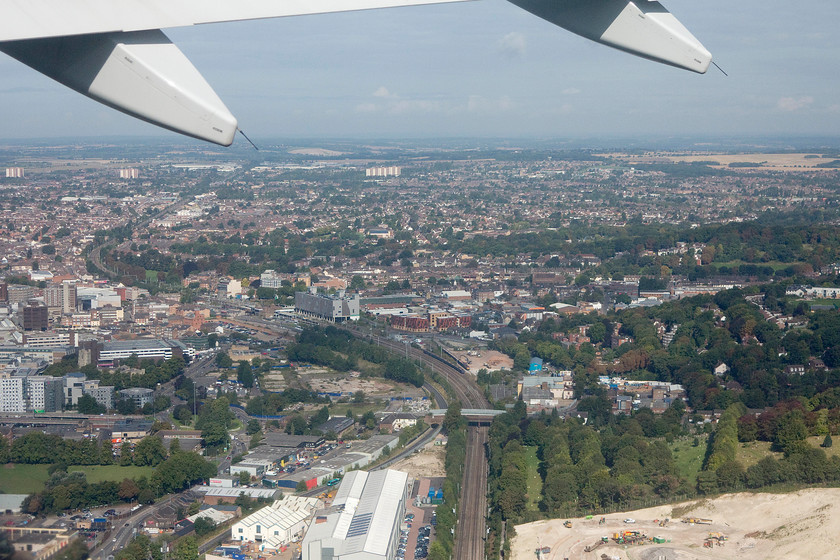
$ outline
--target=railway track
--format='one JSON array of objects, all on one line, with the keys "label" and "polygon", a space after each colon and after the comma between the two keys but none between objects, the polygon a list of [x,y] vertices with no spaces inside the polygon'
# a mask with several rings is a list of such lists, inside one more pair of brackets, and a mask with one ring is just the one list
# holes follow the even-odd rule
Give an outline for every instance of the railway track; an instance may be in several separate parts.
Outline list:
[{"label": "railway track", "polygon": [[[469,426],[467,432],[467,447],[458,516],[453,557],[459,560],[485,560],[488,466],[486,452],[486,445],[488,441],[488,428],[484,426]],[[405,344],[381,338],[374,341],[382,346],[399,353],[407,353],[409,357],[419,360],[447,380],[463,408],[484,409],[490,406],[484,394],[462,367],[451,363],[427,351],[411,347],[407,350]]]},{"label": "railway track", "polygon": [[[460,560],[484,560],[486,528],[488,466],[486,452],[489,428],[485,426],[469,426],[467,432],[467,446],[460,500],[453,558]],[[483,392],[472,380],[470,375],[463,368],[427,351],[381,337],[371,335],[351,326],[344,327],[361,338],[369,340],[397,354],[415,359],[426,365],[447,381],[463,409],[488,409],[490,405]]]}]

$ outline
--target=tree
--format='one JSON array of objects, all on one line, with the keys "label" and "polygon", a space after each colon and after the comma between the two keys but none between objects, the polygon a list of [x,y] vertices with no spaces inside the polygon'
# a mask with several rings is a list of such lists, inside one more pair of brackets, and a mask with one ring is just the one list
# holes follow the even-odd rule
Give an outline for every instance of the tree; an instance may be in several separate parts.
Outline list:
[{"label": "tree", "polygon": [[122,444],[120,450],[120,466],[128,466],[132,464],[132,457],[131,444],[128,440],[124,440]]},{"label": "tree", "polygon": [[106,410],[105,406],[100,405],[93,396],[84,393],[78,400],[77,407],[78,413],[92,415],[104,413]]},{"label": "tree", "polygon": [[803,413],[801,410],[791,410],[783,415],[777,424],[776,431],[774,435],[774,445],[777,450],[784,452],[786,456],[798,451],[807,446],[806,440],[808,432]]},{"label": "tree", "polygon": [[211,424],[204,429],[201,434],[207,448],[211,449],[215,452],[226,447],[229,441],[229,436],[225,427],[219,424]]},{"label": "tree", "polygon": [[252,369],[250,364],[246,361],[240,361],[237,371],[237,379],[244,387],[249,388],[253,387],[254,383],[254,377]]},{"label": "tree", "polygon": [[240,484],[244,486],[250,483],[250,474],[246,471],[242,470],[239,474],[239,478]]},{"label": "tree", "polygon": [[173,556],[173,560],[198,560],[198,556],[199,556],[197,543],[195,538],[191,536],[188,536],[181,541],[175,550]]},{"label": "tree", "polygon": [[194,524],[194,528],[195,532],[198,536],[203,536],[213,531],[216,527],[216,523],[212,519],[208,517],[201,516],[196,519]]},{"label": "tree", "polygon": [[120,483],[118,493],[119,498],[123,500],[128,502],[134,500],[138,495],[140,491],[135,481],[131,479],[126,478]]},{"label": "tree", "polygon": [[363,277],[359,275],[354,275],[351,279],[349,289],[355,291],[359,291],[364,289],[366,285],[365,281]]},{"label": "tree", "polygon": [[224,352],[220,352],[216,355],[215,362],[216,366],[222,368],[229,368],[233,366],[233,362],[228,354]]},{"label": "tree", "polygon": [[148,436],[139,442],[136,446],[134,452],[134,464],[140,466],[156,466],[166,459],[167,453],[163,446],[161,439],[156,436]]},{"label": "tree", "polygon": [[830,434],[826,434],[825,438],[821,445],[821,447],[826,448],[831,448],[833,444],[833,442]]},{"label": "tree", "polygon": [[249,420],[247,425],[246,432],[248,435],[252,435],[257,432],[261,429],[259,421],[255,419]]}]

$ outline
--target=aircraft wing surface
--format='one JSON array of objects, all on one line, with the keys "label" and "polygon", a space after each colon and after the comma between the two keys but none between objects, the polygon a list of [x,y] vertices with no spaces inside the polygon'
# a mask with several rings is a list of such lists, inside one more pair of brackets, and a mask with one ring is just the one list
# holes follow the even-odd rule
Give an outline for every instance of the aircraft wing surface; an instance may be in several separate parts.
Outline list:
[{"label": "aircraft wing surface", "polygon": [[0,0],[0,41],[6,41],[98,33],[141,31],[213,23],[382,8],[467,1],[465,0]]},{"label": "aircraft wing surface", "polygon": [[[182,134],[223,145],[231,145],[238,127],[236,119],[182,52],[168,39],[161,29],[211,23],[382,8],[467,1],[463,0],[0,0],[0,50],[59,82],[99,102],[143,120]],[[711,53],[669,12],[656,0],[510,0],[513,4],[583,37],[648,59],[704,74],[711,62]]]}]

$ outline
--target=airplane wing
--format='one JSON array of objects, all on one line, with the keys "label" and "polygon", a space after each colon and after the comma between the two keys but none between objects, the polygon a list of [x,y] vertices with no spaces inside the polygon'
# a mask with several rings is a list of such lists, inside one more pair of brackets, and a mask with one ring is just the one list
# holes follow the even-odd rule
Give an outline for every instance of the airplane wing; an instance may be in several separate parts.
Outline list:
[{"label": "airplane wing", "polygon": [[140,31],[214,23],[325,13],[465,1],[461,0],[0,0],[0,41],[8,41],[85,34]]},{"label": "airplane wing", "polygon": [[[232,144],[238,123],[208,83],[160,29],[211,23],[392,7],[465,1],[461,0],[0,0],[0,50],[63,84],[95,100],[140,119],[183,134],[222,145]],[[712,56],[659,2],[644,0],[510,0],[511,2],[556,25],[593,40],[650,59],[704,74]]]}]

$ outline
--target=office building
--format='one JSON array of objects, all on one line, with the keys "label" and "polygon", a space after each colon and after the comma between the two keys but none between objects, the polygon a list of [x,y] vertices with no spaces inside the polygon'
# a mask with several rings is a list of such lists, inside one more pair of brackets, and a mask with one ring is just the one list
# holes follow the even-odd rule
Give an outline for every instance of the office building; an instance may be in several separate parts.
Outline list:
[{"label": "office building", "polygon": [[14,375],[8,371],[0,371],[0,412],[26,412],[26,402],[24,392],[24,376]]},{"label": "office building", "polygon": [[260,286],[265,288],[269,288],[276,289],[282,287],[282,283],[283,279],[273,270],[266,270],[261,274],[260,279]]},{"label": "office building", "polygon": [[51,310],[56,310],[63,314],[68,314],[76,311],[77,289],[75,282],[64,281],[60,284],[52,284],[47,286],[44,294],[47,307]]},{"label": "office building", "polygon": [[31,298],[35,296],[35,289],[33,286],[25,285],[8,285],[6,290],[7,294],[7,300],[9,304],[14,305],[16,304],[21,305]]},{"label": "office building", "polygon": [[145,404],[149,404],[153,402],[154,396],[154,392],[152,389],[144,388],[132,388],[128,389],[124,389],[120,391],[120,398],[133,400],[135,405],[138,409],[142,408]]},{"label": "office building", "polygon": [[131,355],[135,355],[140,359],[148,358],[157,360],[160,359],[170,359],[173,355],[173,345],[164,340],[156,339],[138,339],[133,340],[106,342],[99,352],[99,363],[111,363],[116,360],[123,360],[130,357]]},{"label": "office building", "polygon": [[360,295],[354,294],[349,296],[342,290],[335,294],[319,294],[316,288],[310,288],[309,292],[295,292],[295,311],[301,314],[315,317],[338,323],[350,320],[358,320],[360,312]]},{"label": "office building", "polygon": [[392,176],[396,177],[401,175],[401,167],[397,166],[379,166],[381,167],[366,168],[366,177],[388,177]]},{"label": "office building", "polygon": [[44,302],[37,300],[29,300],[23,308],[23,328],[27,331],[43,331],[48,329],[48,310],[47,306]]},{"label": "office building", "polygon": [[28,376],[25,378],[25,392],[27,399],[27,409],[37,412],[54,412],[63,410],[64,400],[64,380],[60,378],[48,376]]}]

